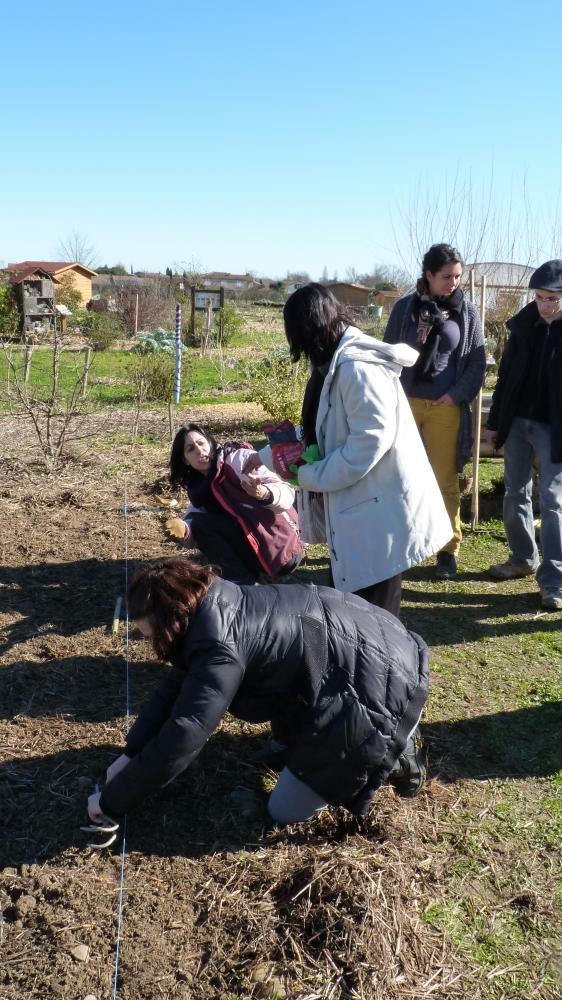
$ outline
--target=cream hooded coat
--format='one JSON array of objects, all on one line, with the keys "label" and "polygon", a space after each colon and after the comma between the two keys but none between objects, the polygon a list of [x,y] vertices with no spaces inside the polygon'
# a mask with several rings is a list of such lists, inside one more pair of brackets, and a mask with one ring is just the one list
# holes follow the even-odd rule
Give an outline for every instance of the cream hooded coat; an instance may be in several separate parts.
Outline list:
[{"label": "cream hooded coat", "polygon": [[349,327],[341,340],[329,366],[320,398],[316,423],[316,430],[321,460],[299,468],[299,484],[301,488],[324,493],[327,538],[335,587],[343,591],[356,591],[401,573],[435,553],[451,539],[453,531],[441,494],[399,379],[402,368],[415,364],[417,352],[406,344],[390,345],[377,341],[355,328]]}]

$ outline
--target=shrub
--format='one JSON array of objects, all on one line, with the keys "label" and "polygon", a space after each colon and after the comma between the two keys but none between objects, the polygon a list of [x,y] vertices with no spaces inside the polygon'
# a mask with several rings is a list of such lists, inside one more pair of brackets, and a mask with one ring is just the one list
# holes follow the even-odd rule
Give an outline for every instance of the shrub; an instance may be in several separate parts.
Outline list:
[{"label": "shrub", "polygon": [[[213,339],[219,344],[225,345],[229,343],[232,338],[240,333],[244,326],[244,319],[234,304],[230,302],[226,302],[224,306],[219,311],[220,317],[213,323]],[[220,335],[220,319],[222,319],[222,338]]]},{"label": "shrub", "polygon": [[15,335],[19,329],[20,325],[20,315],[17,305],[15,296],[14,287],[10,284],[6,275],[0,274],[0,337],[5,337],[9,338]]},{"label": "shrub", "polygon": [[[213,320],[211,334],[207,347],[218,347],[225,346],[244,329],[244,318],[232,302],[226,302],[222,308],[213,312]],[[203,310],[196,310],[194,318],[194,329],[191,333],[190,322],[186,323],[183,329],[185,341],[191,346],[199,348],[202,342],[205,322],[205,314]],[[220,329],[220,321],[221,317],[223,330],[221,338]]]},{"label": "shrub", "polygon": [[271,355],[257,361],[246,362],[241,367],[241,377],[247,384],[244,400],[259,403],[274,422],[280,422],[285,419],[290,419],[295,425],[299,423],[304,392],[309,373],[308,364],[303,360],[293,364],[288,347],[279,347],[273,351]]},{"label": "shrub", "polygon": [[105,312],[87,312],[78,322],[81,334],[94,351],[101,351],[108,350],[123,333],[123,327],[120,319],[115,313]]},{"label": "shrub", "polygon": [[129,377],[135,387],[137,397],[140,402],[160,402],[169,401],[172,397],[174,384],[175,366],[174,359],[167,352],[138,354],[134,359],[129,369]]},{"label": "shrub", "polygon": [[55,297],[56,303],[66,305],[71,312],[73,314],[81,310],[82,304],[82,297],[76,285],[73,273],[65,272],[55,285]]}]

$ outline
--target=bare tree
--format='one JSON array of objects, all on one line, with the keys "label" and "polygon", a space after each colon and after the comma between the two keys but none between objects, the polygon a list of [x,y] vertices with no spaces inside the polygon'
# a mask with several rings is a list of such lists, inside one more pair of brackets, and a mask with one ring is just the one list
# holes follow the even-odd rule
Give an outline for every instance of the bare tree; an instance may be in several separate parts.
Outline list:
[{"label": "bare tree", "polygon": [[462,172],[458,168],[452,179],[446,178],[440,186],[420,179],[403,205],[399,205],[393,228],[396,249],[405,269],[414,281],[418,274],[422,257],[433,243],[446,242],[458,247],[468,265],[477,262],[503,262],[534,266],[550,256],[558,256],[562,247],[562,229],[558,194],[557,211],[553,211],[552,202],[543,207],[531,202],[526,176],[507,190],[499,190],[492,170],[486,180],[477,185],[470,171]]},{"label": "bare tree", "polygon": [[95,261],[96,255],[95,247],[91,244],[86,236],[74,229],[68,237],[59,241],[56,252],[60,255],[63,260],[74,263],[75,262],[81,263],[86,266],[91,267]]},{"label": "bare tree", "polygon": [[55,471],[62,458],[65,446],[70,438],[71,425],[82,412],[82,398],[90,364],[90,354],[86,354],[85,364],[81,371],[75,364],[74,377],[63,393],[60,388],[61,360],[63,348],[59,333],[55,331],[53,337],[52,361],[46,384],[42,388],[28,383],[29,357],[26,356],[23,369],[21,365],[22,352],[7,342],[2,342],[0,346],[5,360],[7,376],[2,386],[1,397],[13,408],[22,412],[31,420],[46,467],[51,472]]},{"label": "bare tree", "polygon": [[202,287],[202,280],[205,272],[200,261],[192,256],[189,260],[174,261],[174,273],[183,276],[184,282],[189,288],[194,287],[195,289]]},{"label": "bare tree", "polygon": [[174,290],[168,278],[160,278],[144,279],[135,287],[117,285],[111,294],[115,299],[117,312],[128,336],[133,336],[136,331],[153,329],[159,326],[171,327],[174,321]]}]

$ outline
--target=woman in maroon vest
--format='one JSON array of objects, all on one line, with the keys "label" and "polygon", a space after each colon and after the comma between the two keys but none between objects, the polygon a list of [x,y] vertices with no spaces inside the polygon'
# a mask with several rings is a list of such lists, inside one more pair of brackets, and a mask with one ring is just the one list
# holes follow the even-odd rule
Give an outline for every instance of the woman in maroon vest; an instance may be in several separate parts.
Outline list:
[{"label": "woman in maroon vest", "polygon": [[171,535],[179,540],[186,540],[190,535],[207,560],[221,567],[223,576],[237,582],[252,583],[258,580],[271,581],[292,572],[302,559],[303,547],[299,533],[297,516],[293,506],[294,491],[291,485],[263,466],[248,474],[245,469],[249,457],[256,454],[251,445],[242,441],[230,441],[221,445],[199,425],[191,423],[179,429],[173,443],[170,461],[170,477],[173,484],[185,486],[191,503],[183,519],[173,518],[166,524]]}]

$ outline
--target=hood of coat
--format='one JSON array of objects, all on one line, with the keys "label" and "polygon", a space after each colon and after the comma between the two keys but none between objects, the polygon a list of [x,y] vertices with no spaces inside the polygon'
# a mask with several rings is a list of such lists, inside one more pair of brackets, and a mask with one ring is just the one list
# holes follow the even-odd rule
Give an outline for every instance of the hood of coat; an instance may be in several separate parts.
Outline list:
[{"label": "hood of coat", "polygon": [[377,340],[354,327],[348,327],[340,342],[330,365],[331,373],[342,363],[359,361],[383,366],[400,376],[403,367],[413,367],[418,357],[418,352],[412,347],[405,343],[390,344]]}]

